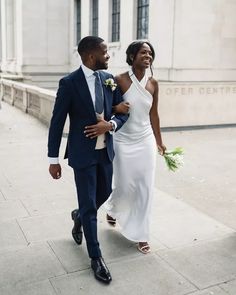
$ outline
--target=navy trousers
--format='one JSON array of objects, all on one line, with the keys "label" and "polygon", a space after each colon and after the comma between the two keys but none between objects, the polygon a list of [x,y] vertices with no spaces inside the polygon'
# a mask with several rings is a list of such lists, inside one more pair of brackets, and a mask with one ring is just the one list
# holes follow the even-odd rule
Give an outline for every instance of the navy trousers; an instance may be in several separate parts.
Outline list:
[{"label": "navy trousers", "polygon": [[100,150],[96,150],[96,163],[88,167],[81,169],[74,169],[75,180],[77,191],[78,200],[79,206],[79,216],[80,216],[87,245],[88,254],[90,258],[97,258],[102,256],[101,251],[99,245],[97,234],[97,211],[102,204],[106,201],[111,193],[112,189],[112,175],[113,171],[112,164],[108,157],[106,148]]}]

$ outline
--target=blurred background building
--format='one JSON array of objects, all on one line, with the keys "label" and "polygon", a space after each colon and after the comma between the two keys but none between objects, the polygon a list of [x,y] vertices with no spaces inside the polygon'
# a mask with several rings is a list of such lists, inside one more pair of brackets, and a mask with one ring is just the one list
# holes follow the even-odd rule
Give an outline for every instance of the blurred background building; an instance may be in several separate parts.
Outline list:
[{"label": "blurred background building", "polygon": [[[0,43],[1,77],[16,80],[50,89],[55,89],[60,78],[78,67],[81,62],[77,53],[77,42],[86,35],[97,35],[105,39],[111,57],[109,71],[115,74],[127,70],[125,51],[129,43],[136,39],[149,40],[153,45],[156,51],[156,58],[154,62],[154,75],[162,83],[161,94],[168,103],[163,108],[176,117],[176,112],[182,111],[186,103],[197,112],[205,110],[205,119],[200,123],[195,119],[187,125],[209,124],[236,123],[236,113],[229,114],[230,110],[234,106],[236,93],[236,0],[111,0],[1,0]],[[221,115],[214,114],[214,104],[222,110],[228,110],[228,121],[221,118]],[[212,117],[217,115],[217,120],[209,120],[209,110],[213,112]],[[177,125],[186,125],[180,118]],[[229,100],[226,106],[222,98]],[[199,98],[204,99],[204,106],[200,102]],[[171,103],[176,107],[172,111]],[[190,118],[192,114],[186,113]]]}]

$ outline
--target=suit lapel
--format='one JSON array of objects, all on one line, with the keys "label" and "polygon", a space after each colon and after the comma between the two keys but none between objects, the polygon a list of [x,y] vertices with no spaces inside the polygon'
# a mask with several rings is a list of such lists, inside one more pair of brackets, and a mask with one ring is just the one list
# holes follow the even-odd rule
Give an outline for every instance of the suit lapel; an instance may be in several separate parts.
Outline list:
[{"label": "suit lapel", "polygon": [[96,120],[96,116],[92,99],[87,83],[82,69],[81,70],[81,66],[78,70],[78,74],[74,80],[75,81],[73,81],[76,88],[76,92],[77,92],[81,95],[79,95],[84,104],[91,115],[93,115]]}]

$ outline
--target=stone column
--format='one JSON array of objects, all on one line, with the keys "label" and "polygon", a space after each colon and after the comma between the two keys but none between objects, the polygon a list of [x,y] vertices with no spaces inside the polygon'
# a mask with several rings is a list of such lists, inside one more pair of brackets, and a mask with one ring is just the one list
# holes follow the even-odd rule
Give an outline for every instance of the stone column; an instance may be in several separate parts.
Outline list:
[{"label": "stone column", "polygon": [[6,64],[6,17],[5,10],[6,12],[5,1],[7,0],[1,0],[1,15],[0,19],[1,23],[1,71],[3,71]]},{"label": "stone column", "polygon": [[1,73],[1,69],[2,57],[2,28],[1,13],[1,0],[0,1],[0,71]]},{"label": "stone column", "polygon": [[16,31],[15,24],[16,15],[15,4],[15,0],[9,0],[5,2],[6,4],[5,9],[6,7],[6,41],[7,51],[6,49],[7,56],[7,60],[10,61],[14,60],[16,57],[16,42],[15,29]]}]

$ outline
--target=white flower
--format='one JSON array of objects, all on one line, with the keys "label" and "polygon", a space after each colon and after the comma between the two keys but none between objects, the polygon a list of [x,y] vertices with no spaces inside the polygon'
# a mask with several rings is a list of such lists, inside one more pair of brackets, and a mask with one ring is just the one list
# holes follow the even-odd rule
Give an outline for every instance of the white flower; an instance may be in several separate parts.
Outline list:
[{"label": "white flower", "polygon": [[114,91],[116,89],[117,85],[112,78],[108,78],[110,79],[105,80],[105,84],[106,86],[110,86],[111,90]]},{"label": "white flower", "polygon": [[184,162],[183,161],[183,153],[184,153],[182,148],[178,147],[170,151],[165,151],[164,156],[163,154],[166,163],[169,170],[175,172],[179,167],[183,166]]}]

